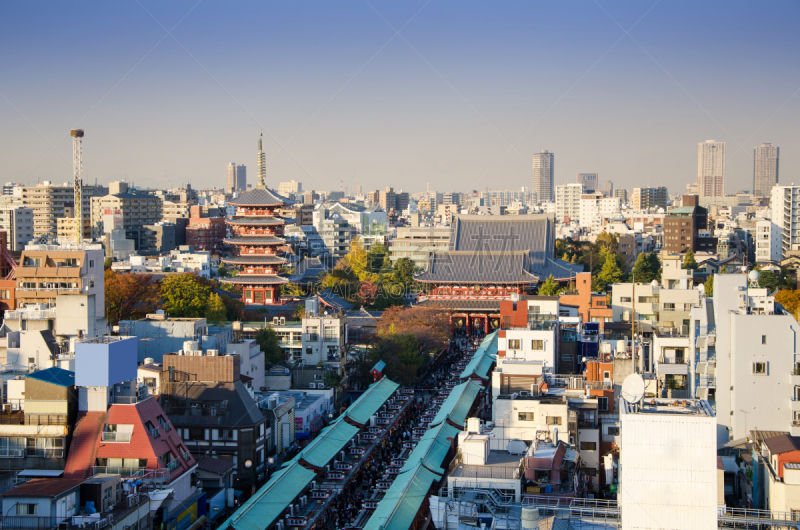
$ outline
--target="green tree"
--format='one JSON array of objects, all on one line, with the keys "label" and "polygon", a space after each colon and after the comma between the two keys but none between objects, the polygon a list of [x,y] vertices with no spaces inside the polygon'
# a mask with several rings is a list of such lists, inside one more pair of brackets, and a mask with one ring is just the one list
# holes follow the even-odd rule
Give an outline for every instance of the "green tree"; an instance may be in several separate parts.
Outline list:
[{"label": "green tree", "polygon": [[713,295],[714,283],[714,275],[709,275],[709,276],[704,286],[705,291],[705,295],[708,297],[712,297]]},{"label": "green tree", "polygon": [[220,295],[215,293],[210,296],[206,310],[205,317],[208,322],[218,322],[226,320],[227,314],[227,309],[225,304]]},{"label": "green tree", "polygon": [[228,269],[224,266],[221,265],[218,269],[217,274],[218,272],[218,277],[227,277],[229,273]]},{"label": "green tree", "polygon": [[553,275],[549,275],[544,283],[539,287],[538,294],[544,296],[553,296],[557,294],[559,290],[559,285],[554,279]]},{"label": "green tree", "polygon": [[404,257],[397,260],[394,267],[394,273],[395,281],[402,284],[408,289],[413,284],[414,280],[415,265],[412,260],[406,257]]},{"label": "green tree", "polygon": [[104,269],[110,269],[112,265],[113,261],[113,259],[109,257],[104,260]]},{"label": "green tree", "polygon": [[682,268],[687,269],[697,269],[698,265],[695,259],[695,255],[693,250],[690,247],[686,252]]},{"label": "green tree", "polygon": [[259,345],[261,350],[265,355],[265,362],[269,364],[275,364],[284,361],[284,354],[279,344],[279,338],[277,333],[272,327],[266,327],[261,329],[256,333],[255,340]]},{"label": "green tree", "polygon": [[632,270],[632,280],[634,277],[637,283],[650,283],[654,280],[660,280],[660,270],[661,268],[660,261],[655,253],[641,253],[639,254]]},{"label": "green tree", "polygon": [[593,290],[600,292],[605,292],[610,284],[619,283],[624,279],[624,273],[619,264],[616,254],[612,251],[608,249],[604,249],[602,253],[604,256],[604,262],[601,270],[593,279]]},{"label": "green tree", "polygon": [[351,272],[356,275],[359,280],[367,278],[370,274],[370,271],[368,255],[360,238],[356,237],[350,241],[350,250],[343,259],[345,267]]},{"label": "green tree", "polygon": [[161,282],[160,293],[164,303],[164,308],[171,317],[184,317],[197,318],[205,316],[205,312],[211,293],[211,288],[200,281],[196,275],[189,273],[168,276]]}]

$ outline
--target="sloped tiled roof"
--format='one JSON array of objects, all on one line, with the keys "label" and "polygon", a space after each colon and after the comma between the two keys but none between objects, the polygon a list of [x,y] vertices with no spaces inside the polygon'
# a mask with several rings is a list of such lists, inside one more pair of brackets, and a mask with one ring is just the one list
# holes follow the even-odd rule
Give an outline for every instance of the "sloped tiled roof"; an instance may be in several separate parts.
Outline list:
[{"label": "sloped tiled roof", "polygon": [[468,378],[473,375],[477,375],[482,378],[486,379],[488,375],[488,371],[494,361],[495,361],[498,349],[498,336],[497,332],[493,332],[485,337],[481,344],[474,354],[472,358],[465,368],[461,375],[461,378]]},{"label": "sloped tiled roof", "polygon": [[383,360],[379,360],[373,367],[372,370],[382,372],[386,365],[386,364]]},{"label": "sloped tiled roof", "polygon": [[353,304],[333,293],[330,289],[327,289],[318,293],[318,297],[321,303],[336,310],[346,311],[352,309]]},{"label": "sloped tiled roof", "polygon": [[55,478],[53,479],[36,479],[30,480],[0,494],[0,496],[7,497],[55,497],[72,489],[78,486],[86,480],[83,478]]},{"label": "sloped tiled roof", "polygon": [[317,468],[322,468],[328,464],[347,444],[360,429],[343,421],[339,420],[334,423],[323,430],[300,454],[301,459]]},{"label": "sloped tiled roof", "polygon": [[220,283],[225,283],[243,285],[260,285],[281,284],[288,283],[289,280],[277,275],[240,274],[233,277],[221,278],[219,279]]},{"label": "sloped tiled roof", "polygon": [[286,263],[286,259],[280,256],[272,254],[244,254],[236,256],[221,258],[222,263],[235,264],[256,264],[260,265],[281,264]]},{"label": "sloped tiled roof", "polygon": [[441,467],[448,452],[453,446],[452,440],[456,439],[461,430],[446,423],[442,423],[437,426],[429,428],[422,437],[412,452],[410,453],[402,471],[409,471],[421,464],[430,470],[440,475],[444,475],[444,469]]},{"label": "sloped tiled roof", "polygon": [[197,461],[198,470],[199,469],[220,475],[223,475],[233,468],[234,466],[233,462],[232,462],[211,457],[204,457]]},{"label": "sloped tiled roof", "polygon": [[209,383],[195,382],[187,385],[185,398],[194,403],[201,403],[205,401],[217,403],[227,401],[226,414],[214,416],[173,415],[175,425],[186,426],[215,425],[227,427],[243,426],[256,424],[264,420],[264,416],[255,400],[251,397],[246,388],[240,380],[235,382],[213,382]]},{"label": "sloped tiled roof", "polygon": [[800,437],[791,436],[787,434],[784,434],[768,438],[764,442],[772,454],[780,454],[788,452],[800,450]]},{"label": "sloped tiled roof", "polygon": [[233,217],[227,220],[228,225],[246,226],[255,225],[268,225],[272,226],[285,224],[285,220],[283,219],[272,216],[239,216],[237,217]]},{"label": "sloped tiled roof", "polygon": [[422,282],[461,283],[475,283],[479,284],[494,283],[534,283],[538,281],[537,277],[528,271],[528,251],[449,251],[447,252],[435,252],[430,256],[426,270],[416,276],[417,280]]},{"label": "sloped tiled roof", "polygon": [[257,245],[275,245],[285,243],[284,239],[274,236],[246,236],[242,235],[230,238],[226,238],[222,241],[227,244],[242,245],[246,245],[250,244]]},{"label": "sloped tiled roof", "polygon": [[289,205],[294,204],[293,200],[286,198],[267,188],[256,188],[251,191],[243,194],[236,198],[228,201],[228,205],[241,206],[272,206]]}]

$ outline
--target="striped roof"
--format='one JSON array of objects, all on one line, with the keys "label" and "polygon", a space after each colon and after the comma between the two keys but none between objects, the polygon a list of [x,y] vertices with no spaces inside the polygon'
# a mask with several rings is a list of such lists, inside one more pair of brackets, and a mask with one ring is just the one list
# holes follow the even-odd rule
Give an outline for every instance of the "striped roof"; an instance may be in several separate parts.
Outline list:
[{"label": "striped roof", "polygon": [[453,445],[450,439],[455,440],[460,430],[460,429],[446,423],[442,423],[437,426],[428,429],[410,454],[406,462],[401,471],[407,471],[411,470],[419,464],[423,465],[428,469],[440,475],[444,475],[444,471],[441,467],[448,452]]},{"label": "striped roof", "polygon": [[440,477],[427,469],[419,463],[415,468],[399,474],[364,527],[364,530],[397,530],[411,528],[413,522],[433,483],[438,481]]},{"label": "striped roof", "polygon": [[340,452],[359,430],[358,428],[343,421],[340,419],[325,429],[300,453],[300,457],[305,461],[317,468],[322,468],[330,462],[338,452]]},{"label": "striped roof", "polygon": [[359,397],[344,413],[357,423],[364,425],[368,422],[369,418],[383,405],[400,385],[384,377],[369,387],[366,392]]},{"label": "striped roof", "polygon": [[435,426],[445,421],[448,417],[454,423],[463,427],[466,421],[467,416],[472,407],[478,394],[481,390],[481,386],[473,381],[469,380],[454,387],[440,408],[431,425]]},{"label": "striped roof", "polygon": [[298,461],[294,460],[290,465],[277,471],[268,482],[247,501],[226,521],[218,528],[225,529],[231,527],[237,530],[262,530],[270,525],[302,491],[314,477],[316,473],[299,465]]},{"label": "striped roof", "polygon": [[257,245],[268,245],[285,243],[285,239],[274,236],[237,236],[230,238],[226,238],[222,241],[227,244],[242,245],[246,245],[250,244]]},{"label": "striped roof", "polygon": [[257,225],[281,225],[285,224],[285,220],[271,216],[237,216],[239,217],[234,217],[227,220],[227,224],[232,225],[240,225],[244,226]]},{"label": "striped roof", "polygon": [[227,202],[229,205],[238,206],[277,206],[293,204],[292,200],[282,196],[267,188],[256,188],[251,191],[243,194],[238,197]]}]

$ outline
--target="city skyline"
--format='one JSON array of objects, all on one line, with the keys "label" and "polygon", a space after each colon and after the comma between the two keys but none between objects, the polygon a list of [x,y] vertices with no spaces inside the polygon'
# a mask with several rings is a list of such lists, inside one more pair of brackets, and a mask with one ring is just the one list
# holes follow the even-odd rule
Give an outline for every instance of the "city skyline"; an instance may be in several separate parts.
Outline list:
[{"label": "city skyline", "polygon": [[[696,178],[694,145],[710,137],[726,143],[725,193],[752,188],[754,148],[766,142],[783,148],[781,167],[786,184],[798,167],[794,154],[800,73],[788,68],[800,37],[788,30],[799,11],[796,3],[778,3],[768,12],[747,5],[693,4],[691,17],[684,16],[689,4],[626,5],[607,6],[589,2],[580,10],[558,5],[482,8],[417,2],[391,7],[356,2],[339,9],[319,3],[312,6],[195,3],[110,5],[88,2],[80,6],[55,5],[44,14],[28,5],[3,5],[1,44],[16,52],[0,57],[5,76],[0,82],[3,160],[0,178],[29,185],[44,180],[63,182],[71,179],[69,129],[85,128],[85,182],[127,180],[143,187],[159,186],[166,174],[173,183],[191,182],[195,187],[225,187],[226,166],[231,160],[255,168],[254,141],[263,128],[267,185],[297,179],[308,189],[337,190],[340,182],[373,190],[391,186],[413,193],[424,190],[428,181],[436,189],[518,188],[531,185],[530,158],[543,149],[559,154],[554,185],[573,181],[577,173],[592,172],[622,188],[664,185],[677,194]],[[714,63],[701,62],[697,49],[717,48]],[[552,22],[537,26],[540,16]]]}]

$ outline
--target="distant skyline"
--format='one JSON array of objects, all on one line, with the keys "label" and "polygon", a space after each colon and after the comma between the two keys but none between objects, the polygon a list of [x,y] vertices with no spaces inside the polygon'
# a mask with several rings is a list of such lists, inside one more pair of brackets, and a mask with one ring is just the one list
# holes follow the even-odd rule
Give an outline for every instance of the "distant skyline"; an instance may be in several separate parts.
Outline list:
[{"label": "distant skyline", "polygon": [[233,159],[256,175],[258,137],[263,129],[267,184],[276,189],[280,181],[299,180],[305,189],[338,190],[340,185],[368,190],[389,186],[413,193],[431,189],[460,191],[532,187],[532,155],[546,150],[555,154],[555,185],[574,181],[578,173],[597,173],[601,183],[611,179],[616,187],[663,186],[678,194],[697,177],[697,144],[711,138],[726,143],[725,193],[753,188],[753,148],[767,142],[780,148],[780,184],[793,183],[800,167],[800,71],[798,67],[800,4],[793,2],[568,2],[464,3],[440,0],[393,3],[362,1],[280,3],[141,0],[128,2],[1,3],[0,17],[0,180],[32,185],[41,180],[71,180],[70,128],[84,128],[84,174],[86,183],[124,180],[146,188],[191,182],[194,187],[226,187],[226,167]]}]

